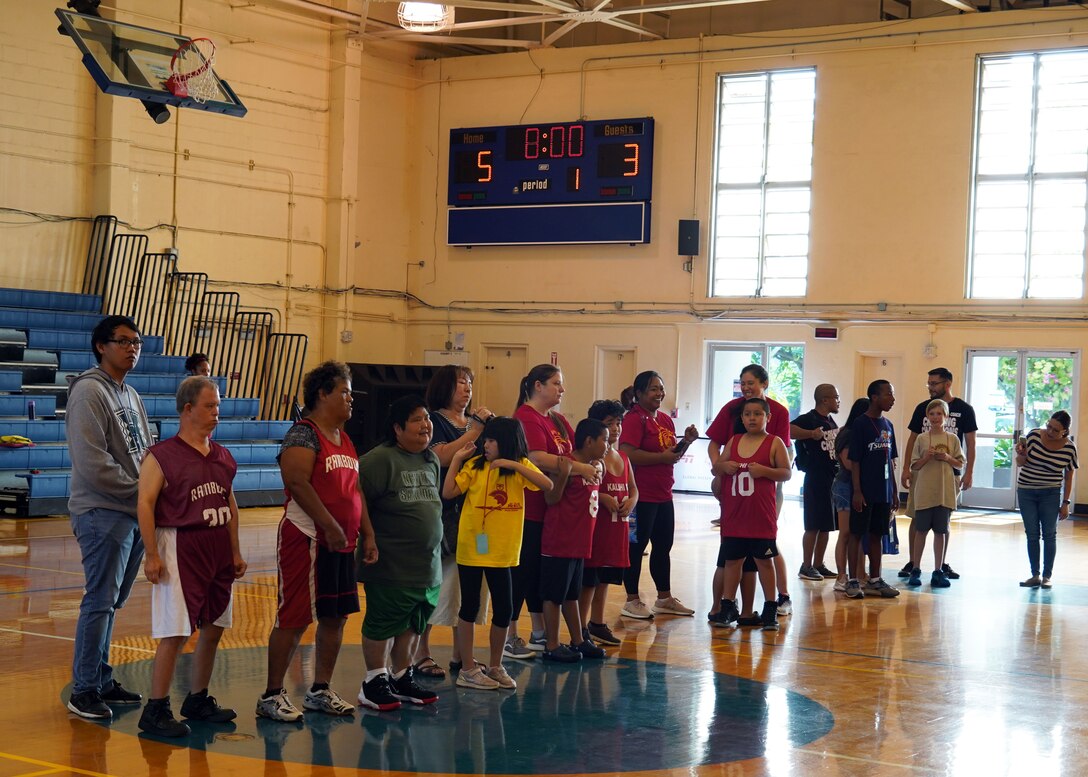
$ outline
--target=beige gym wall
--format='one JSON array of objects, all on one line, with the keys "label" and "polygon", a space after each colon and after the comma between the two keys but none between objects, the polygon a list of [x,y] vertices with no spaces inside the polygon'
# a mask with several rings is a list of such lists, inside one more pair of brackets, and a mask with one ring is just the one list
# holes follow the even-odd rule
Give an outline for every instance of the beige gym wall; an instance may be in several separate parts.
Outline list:
[{"label": "beige gym wall", "polygon": [[[111,212],[149,235],[152,249],[178,246],[183,270],[206,271],[249,305],[274,309],[288,328],[311,336],[310,359],[416,363],[463,331],[469,364],[481,374],[485,347],[525,345],[529,365],[557,355],[569,387],[564,408],[576,420],[591,400],[620,388],[593,386],[599,347],[635,348],[636,368],[662,371],[682,421],[703,424],[707,341],[805,343],[805,395],[819,382],[834,381],[845,398],[861,391],[861,355],[901,357],[901,408],[921,400],[925,370],[943,364],[961,376],[967,347],[1081,347],[1084,304],[973,303],[963,300],[976,53],[1088,45],[1088,22],[1082,9],[988,14],[777,33],[413,62],[408,51],[350,44],[337,25],[261,4],[235,6],[223,0],[117,1],[127,22],[208,35],[220,44],[216,67],[250,108],[244,120],[177,110],[167,125],[153,125],[136,101],[100,96],[46,3],[0,0],[0,206],[59,219],[4,213],[0,285],[79,290],[88,226],[68,219]],[[448,130],[454,127],[640,116],[657,119],[652,244],[635,246],[448,249],[444,244]],[[815,65],[818,71],[809,295],[801,300],[706,299],[715,85],[717,73]],[[689,274],[675,251],[677,219],[700,218],[703,249]],[[838,342],[814,342],[813,321],[839,325]],[[922,354],[931,337],[939,355],[932,361]],[[364,293],[319,293],[353,286]]]}]

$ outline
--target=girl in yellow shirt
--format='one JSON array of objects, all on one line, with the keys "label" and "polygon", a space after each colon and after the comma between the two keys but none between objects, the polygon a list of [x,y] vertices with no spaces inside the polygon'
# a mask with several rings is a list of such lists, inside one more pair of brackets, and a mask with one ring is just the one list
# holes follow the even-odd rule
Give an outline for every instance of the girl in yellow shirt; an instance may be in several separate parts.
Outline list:
[{"label": "girl in yellow shirt", "polygon": [[[519,420],[507,417],[491,417],[481,434],[484,455],[475,457],[475,444],[467,444],[455,453],[443,485],[443,497],[450,500],[463,493],[466,497],[460,515],[456,556],[462,596],[457,633],[458,648],[465,665],[455,683],[461,687],[486,690],[517,688],[502,665],[502,655],[512,611],[512,568],[518,565],[523,531],[525,490],[549,490],[553,482],[529,460],[524,432]],[[492,624],[490,634],[490,666],[478,665],[472,660],[474,625],[480,606],[481,578],[486,578],[492,602]]]}]

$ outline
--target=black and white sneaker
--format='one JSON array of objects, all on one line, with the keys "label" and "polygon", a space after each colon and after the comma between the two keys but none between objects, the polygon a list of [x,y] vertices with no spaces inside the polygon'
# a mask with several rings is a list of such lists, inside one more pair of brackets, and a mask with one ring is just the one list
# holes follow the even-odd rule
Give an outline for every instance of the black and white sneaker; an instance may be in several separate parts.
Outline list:
[{"label": "black and white sneaker", "polygon": [[393,693],[390,683],[390,677],[386,672],[362,684],[358,697],[358,701],[362,706],[381,711],[399,710],[401,703]]},{"label": "black and white sneaker", "polygon": [[119,682],[113,680],[111,686],[100,694],[102,701],[108,704],[119,705],[136,705],[141,703],[142,699],[142,695],[125,689]]},{"label": "black and white sneaker", "polygon": [[186,697],[180,710],[182,717],[213,723],[224,723],[234,720],[237,716],[236,710],[220,707],[214,697],[207,693],[207,689],[197,694],[189,693]]},{"label": "black and white sneaker", "polygon": [[764,604],[761,618],[763,631],[779,631],[779,624],[777,619],[778,609],[777,603],[773,601],[766,601]]},{"label": "black and white sneaker", "polygon": [[142,712],[138,727],[146,733],[158,736],[174,738],[183,737],[190,734],[189,726],[176,720],[173,715],[168,697],[161,699],[149,699]]},{"label": "black and white sneaker", "polygon": [[102,699],[98,691],[90,690],[72,694],[67,703],[67,708],[72,712],[82,717],[90,719],[111,719],[113,714],[111,709]]},{"label": "black and white sneaker", "polygon": [[414,680],[414,667],[409,666],[399,679],[391,678],[390,685],[392,694],[398,701],[419,705],[432,704],[438,700],[438,695],[432,691],[423,688],[417,685]]}]

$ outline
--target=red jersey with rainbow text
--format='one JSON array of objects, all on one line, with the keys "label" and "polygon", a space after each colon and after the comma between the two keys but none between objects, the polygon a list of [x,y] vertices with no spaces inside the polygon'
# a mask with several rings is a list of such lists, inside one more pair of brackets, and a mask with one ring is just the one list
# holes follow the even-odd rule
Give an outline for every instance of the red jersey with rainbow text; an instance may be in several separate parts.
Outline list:
[{"label": "red jersey with rainbow text", "polygon": [[721,504],[721,536],[737,538],[777,539],[776,494],[776,481],[763,477],[753,477],[747,470],[752,463],[758,463],[768,467],[772,466],[771,449],[776,437],[769,433],[751,456],[743,458],[737,454],[737,447],[743,435],[734,435],[728,461],[736,461],[742,466],[733,476],[722,476],[720,498]]},{"label": "red jersey with rainbow text", "polygon": [[[628,411],[623,419],[619,444],[629,444],[637,449],[654,453],[666,451],[676,446],[677,440],[672,419],[665,413],[657,410],[652,416],[643,408],[637,404]],[[674,479],[672,464],[634,466],[634,475],[639,494],[640,501],[652,503],[664,503],[672,500],[672,490]]]},{"label": "red jersey with rainbow text", "polygon": [[[321,502],[343,530],[347,540],[347,546],[340,552],[348,553],[354,552],[361,522],[362,499],[358,484],[359,463],[355,448],[346,432],[341,431],[339,446],[326,438],[316,424],[308,420],[303,420],[298,423],[309,426],[316,434],[320,446],[311,475],[310,482]],[[285,489],[287,500],[285,504],[285,518],[293,523],[305,535],[316,540],[327,549],[328,544],[323,531],[292,497],[291,493]]]},{"label": "red jersey with rainbow text", "polygon": [[207,456],[176,435],[149,448],[164,475],[164,483],[155,506],[155,524],[159,527],[174,527],[180,529],[225,528],[231,519],[229,500],[237,465],[229,450],[214,442],[210,442],[210,450]]},{"label": "red jersey with rainbow text", "polygon": [[[514,417],[522,423],[529,452],[541,451],[549,454],[570,457],[573,445],[574,432],[570,425],[561,414],[553,412],[546,416],[541,414],[527,404],[523,404],[515,410]],[[525,520],[541,522],[544,518],[545,511],[547,506],[542,492],[526,490],[525,495]],[[557,420],[564,428],[566,435],[565,439],[556,425]]]}]

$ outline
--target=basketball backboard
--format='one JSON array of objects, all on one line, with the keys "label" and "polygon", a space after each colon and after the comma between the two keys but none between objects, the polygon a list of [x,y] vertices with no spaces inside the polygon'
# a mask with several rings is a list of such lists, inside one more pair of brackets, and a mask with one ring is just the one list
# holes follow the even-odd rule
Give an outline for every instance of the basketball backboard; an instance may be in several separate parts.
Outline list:
[{"label": "basketball backboard", "polygon": [[212,72],[216,86],[215,93],[210,100],[200,102],[190,97],[176,97],[165,85],[171,74],[171,59],[179,47],[190,41],[188,37],[61,9],[55,9],[63,30],[76,43],[83,55],[84,64],[101,90],[106,94],[135,98],[148,102],[202,110],[242,117],[248,111],[227,83]]}]

